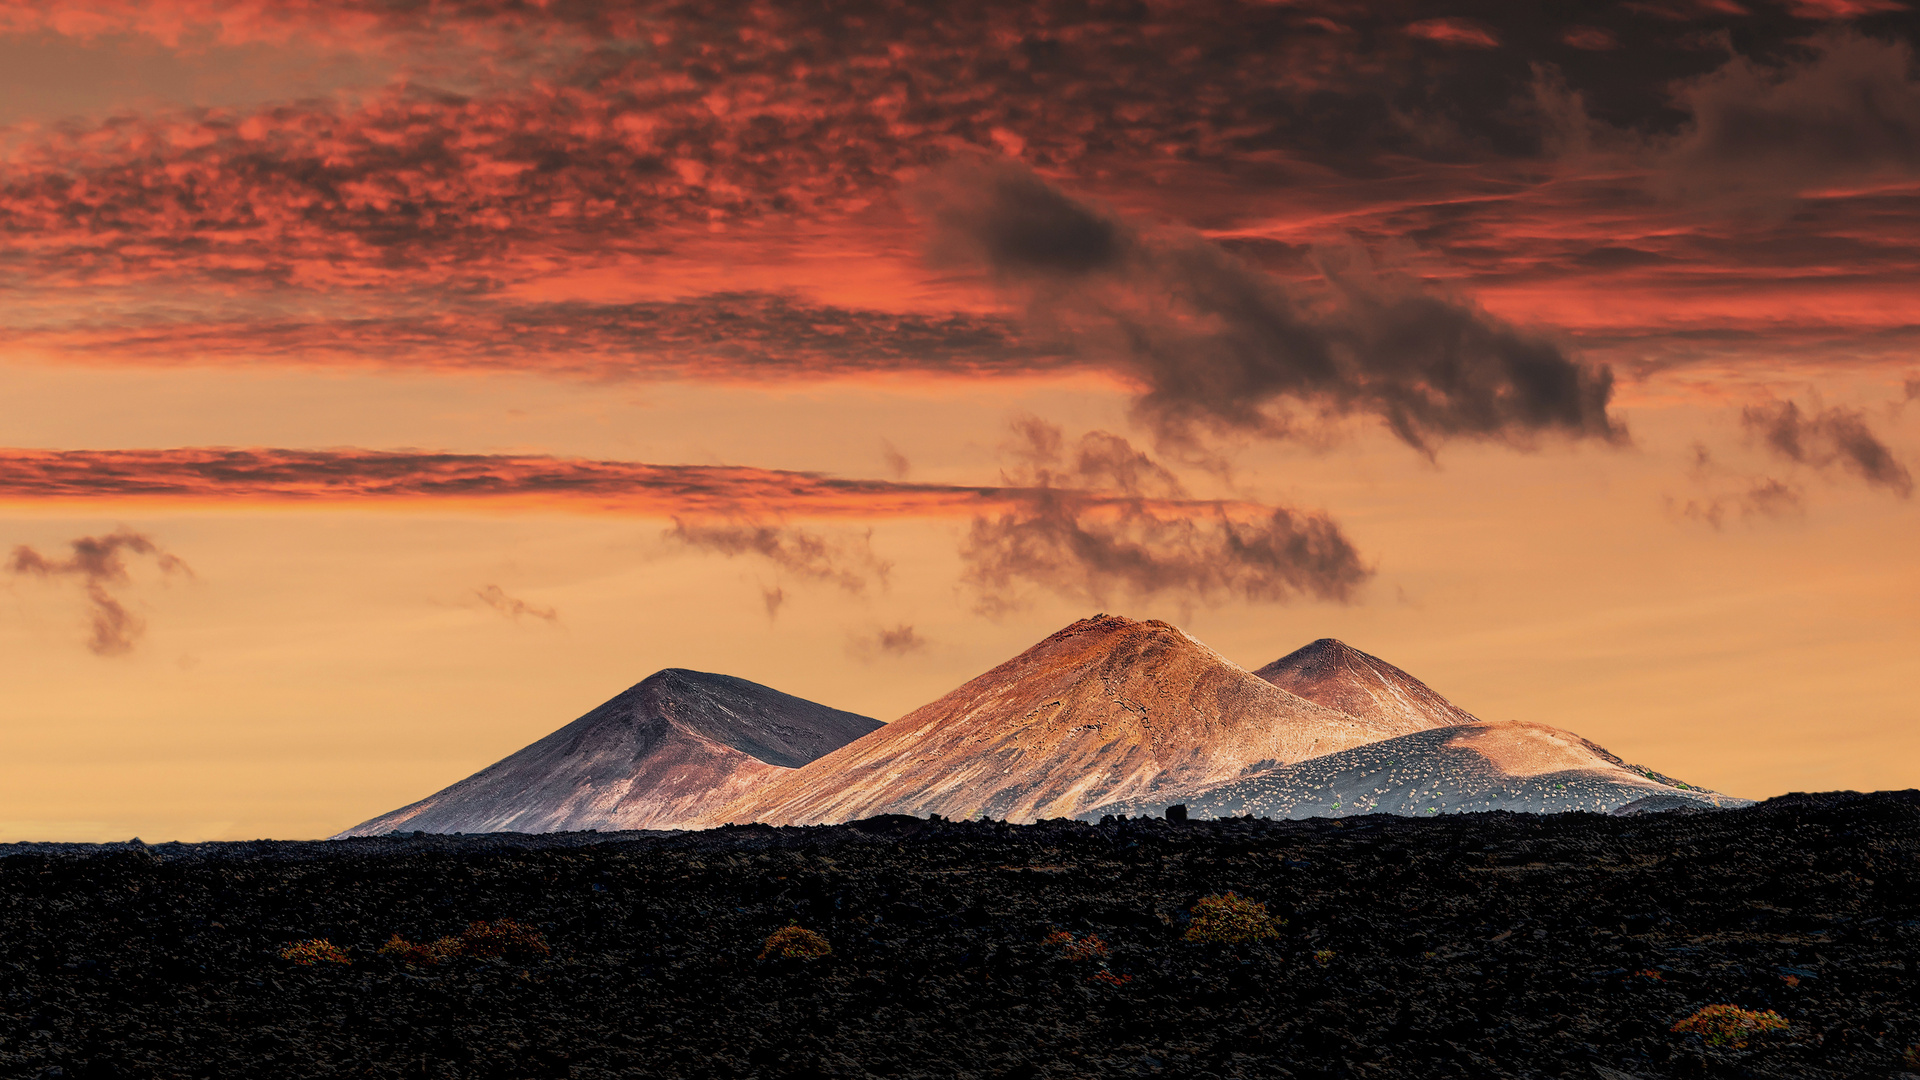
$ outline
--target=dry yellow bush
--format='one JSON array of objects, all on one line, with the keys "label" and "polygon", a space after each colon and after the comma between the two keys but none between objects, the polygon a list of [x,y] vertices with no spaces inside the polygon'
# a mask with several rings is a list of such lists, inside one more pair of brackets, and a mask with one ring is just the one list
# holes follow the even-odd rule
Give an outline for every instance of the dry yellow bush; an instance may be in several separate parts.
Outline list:
[{"label": "dry yellow bush", "polygon": [[1195,903],[1184,939],[1190,942],[1241,943],[1276,938],[1284,922],[1269,915],[1264,903],[1250,900],[1231,891],[1204,897]]},{"label": "dry yellow bush", "polygon": [[832,954],[831,945],[825,937],[815,932],[796,925],[790,925],[776,931],[767,938],[759,958],[812,959]]},{"label": "dry yellow bush", "polygon": [[305,941],[289,944],[279,953],[282,958],[304,966],[312,966],[323,963],[351,964],[351,960],[343,949],[334,945],[327,939],[310,939]]},{"label": "dry yellow bush", "polygon": [[1709,1046],[1721,1046],[1744,1047],[1753,1036],[1769,1031],[1786,1029],[1789,1023],[1773,1011],[1758,1012],[1727,1004],[1709,1005],[1673,1025],[1671,1030],[1676,1033],[1700,1033]]}]

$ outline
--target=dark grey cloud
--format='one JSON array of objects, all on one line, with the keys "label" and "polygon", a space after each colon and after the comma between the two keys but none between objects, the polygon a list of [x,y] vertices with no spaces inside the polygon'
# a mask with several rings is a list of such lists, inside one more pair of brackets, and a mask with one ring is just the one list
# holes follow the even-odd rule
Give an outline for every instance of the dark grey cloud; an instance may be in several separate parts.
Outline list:
[{"label": "dark grey cloud", "polygon": [[15,547],[7,562],[7,569],[16,576],[65,577],[78,580],[88,601],[90,632],[86,647],[99,656],[122,655],[131,652],[146,629],[145,621],[128,609],[110,588],[131,584],[127,555],[150,556],[162,574],[191,574],[190,568],[178,557],[161,549],[150,536],[123,528],[106,535],[81,537],[69,542],[71,553],[67,558],[49,558],[27,544]]},{"label": "dark grey cloud", "polygon": [[1302,597],[1346,601],[1373,575],[1338,525],[1323,513],[1173,499],[1184,494],[1172,474],[1118,437],[1104,432],[1089,433],[1070,449],[1058,428],[1030,418],[1015,421],[1017,466],[1006,479],[1027,493],[1006,513],[975,517],[962,544],[963,580],[978,594],[977,609],[994,616],[1025,605],[1033,589],[1104,604],[1110,596],[1170,597],[1185,603],[1212,603],[1235,598],[1253,602],[1284,602]]},{"label": "dark grey cloud", "polygon": [[474,595],[485,605],[516,621],[523,616],[530,616],[556,625],[558,621],[558,613],[555,608],[537,606],[509,595],[498,584],[488,584],[484,588],[474,590]]},{"label": "dark grey cloud", "polygon": [[935,259],[981,268],[1023,303],[1037,332],[1073,343],[1089,361],[1109,366],[1139,387],[1138,411],[1166,440],[1183,441],[1212,430],[1283,436],[1313,418],[1358,415],[1376,416],[1407,443],[1429,453],[1442,441],[1465,437],[1524,444],[1546,434],[1619,441],[1625,431],[1608,413],[1613,378],[1608,369],[1579,362],[1546,338],[1515,328],[1465,302],[1378,275],[1350,260],[1326,260],[1318,293],[1292,288],[1191,232],[1139,226],[1064,194],[1028,170],[1007,162],[968,159],[950,164],[920,191],[920,202],[933,225]]},{"label": "dark grey cloud", "polygon": [[1737,54],[1716,71],[1681,84],[1675,100],[1691,123],[1656,156],[1656,184],[1665,195],[1733,207],[1781,202],[1822,187],[1920,173],[1920,78],[1916,78],[1913,52],[1905,41],[1874,39],[1850,29],[1822,31],[1801,48],[1773,62]]},{"label": "dark grey cloud", "polygon": [[1823,469],[1836,466],[1854,474],[1871,485],[1885,488],[1905,498],[1911,494],[1914,485],[1908,469],[1870,428],[1862,411],[1843,407],[1815,408],[1810,412],[1803,411],[1795,401],[1774,401],[1743,409],[1741,419],[1748,432],[1778,457]]},{"label": "dark grey cloud", "polygon": [[[892,564],[876,555],[871,545],[871,531],[830,537],[795,526],[752,521],[709,522],[677,518],[664,536],[689,547],[729,557],[758,556],[789,575],[802,580],[832,584],[851,594],[863,594],[871,583],[886,589]],[[777,589],[766,597],[770,616],[776,613],[786,594]]]}]

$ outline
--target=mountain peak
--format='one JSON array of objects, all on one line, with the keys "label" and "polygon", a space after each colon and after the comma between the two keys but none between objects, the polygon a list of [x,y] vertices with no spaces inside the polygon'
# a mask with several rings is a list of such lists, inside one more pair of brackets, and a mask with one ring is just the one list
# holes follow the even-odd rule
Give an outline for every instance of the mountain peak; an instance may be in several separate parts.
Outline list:
[{"label": "mountain peak", "polygon": [[828,823],[885,813],[1022,820],[1085,814],[1120,799],[1165,795],[1174,801],[1273,762],[1292,762],[1397,734],[1303,699],[1260,679],[1170,624],[1102,614],[1076,621],[940,699],[802,768],[776,778],[711,819],[789,824]]},{"label": "mountain peak", "polygon": [[423,800],[356,826],[341,835],[378,835],[394,829],[438,832],[545,831],[687,827],[717,802],[733,798],[882,726],[877,720],[832,708],[732,676],[672,668],[654,673],[578,719],[491,766]]},{"label": "mountain peak", "polygon": [[1398,734],[1479,721],[1397,666],[1329,636],[1315,641],[1253,672],[1260,678],[1318,704],[1388,727]]}]

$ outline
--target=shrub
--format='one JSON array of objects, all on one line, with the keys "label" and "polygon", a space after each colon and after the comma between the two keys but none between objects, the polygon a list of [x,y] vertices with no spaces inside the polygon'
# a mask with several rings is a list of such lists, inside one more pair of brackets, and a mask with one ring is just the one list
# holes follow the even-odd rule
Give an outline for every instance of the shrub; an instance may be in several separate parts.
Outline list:
[{"label": "shrub", "polygon": [[305,941],[289,944],[279,953],[282,958],[304,966],[312,966],[323,963],[351,964],[346,952],[326,939],[310,939]]},{"label": "shrub", "polygon": [[1133,976],[1124,974],[1118,974],[1104,968],[1088,978],[1091,981],[1115,987],[1123,986],[1132,981]]},{"label": "shrub", "polygon": [[1093,934],[1078,940],[1070,933],[1063,931],[1055,931],[1044,940],[1043,944],[1060,950],[1059,954],[1061,958],[1071,961],[1103,960],[1110,952],[1109,946],[1101,939]]},{"label": "shrub", "polygon": [[822,935],[794,924],[777,930],[765,940],[763,949],[758,958],[811,959],[830,955],[832,951],[829,941]]},{"label": "shrub", "polygon": [[523,960],[543,958],[552,954],[541,933],[531,927],[510,919],[502,918],[491,922],[473,921],[458,938],[459,954],[482,958],[501,957]]},{"label": "shrub", "polygon": [[1699,1033],[1709,1046],[1721,1046],[1744,1047],[1749,1039],[1764,1032],[1788,1028],[1788,1022],[1773,1011],[1758,1012],[1727,1004],[1718,1004],[1704,1007],[1685,1019],[1674,1024],[1671,1029],[1674,1033]]},{"label": "shrub", "polygon": [[1902,1058],[1904,1064],[1911,1069],[1920,1069],[1920,1043],[1906,1048]]},{"label": "shrub", "polygon": [[380,955],[388,956],[405,963],[417,965],[431,965],[461,955],[463,951],[463,943],[459,938],[443,937],[429,944],[418,944],[406,941],[396,933],[378,951]]},{"label": "shrub", "polygon": [[1312,955],[1314,962],[1322,967],[1328,967],[1335,956],[1335,951],[1329,948],[1322,948],[1314,951]]},{"label": "shrub", "polygon": [[1249,900],[1229,891],[1223,895],[1217,894],[1203,897],[1194,905],[1184,940],[1191,942],[1241,943],[1279,937],[1279,926],[1285,924],[1268,914],[1264,903]]}]

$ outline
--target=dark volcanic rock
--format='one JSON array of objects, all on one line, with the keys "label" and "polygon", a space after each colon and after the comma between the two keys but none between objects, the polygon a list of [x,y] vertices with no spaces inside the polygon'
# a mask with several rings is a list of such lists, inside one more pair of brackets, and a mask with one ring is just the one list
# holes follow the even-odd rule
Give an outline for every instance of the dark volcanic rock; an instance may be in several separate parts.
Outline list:
[{"label": "dark volcanic rock", "polygon": [[[1920,1034],[1920,792],[1795,797],[1711,814],[1378,816],[1330,821],[913,822],[659,834],[373,838],[308,844],[0,846],[0,1077],[769,1077],[1561,1078],[1893,1080]],[[411,969],[374,951],[393,933],[424,941],[502,916],[537,925],[555,951],[545,961],[465,960]],[[1260,901],[1287,921],[1278,940],[1239,946],[1187,944],[1182,922],[1198,897],[1228,889]],[[1742,1048],[1712,1048],[1668,1030],[1702,1005],[1775,1009],[1791,1026]],[[818,961],[757,959],[766,936],[795,920],[831,939],[833,955]],[[278,957],[286,943],[316,936],[349,949],[352,965],[300,968]],[[1106,946],[1073,953],[1044,941],[1056,929]]]},{"label": "dark volcanic rock", "polygon": [[678,828],[696,823],[705,814],[776,775],[803,765],[883,725],[879,721],[814,703],[740,678],[668,668],[647,678],[579,719],[497,763],[425,799],[346,830],[341,836],[374,836],[397,830],[452,833]]},{"label": "dark volcanic rock", "polygon": [[1255,675],[1298,696],[1343,713],[1392,728],[1395,735],[1431,728],[1479,721],[1400,668],[1333,638],[1322,638],[1254,671]]},{"label": "dark volcanic rock", "polygon": [[[1214,818],[1249,816],[1290,819],[1384,813],[1419,816],[1501,810],[1526,813],[1663,811],[1682,808],[1715,809],[1750,805],[1749,801],[1686,785],[1629,765],[1597,745],[1569,732],[1539,724],[1475,722],[1413,733],[1286,766],[1256,772],[1185,800],[1192,816]],[[1112,808],[1115,813],[1162,813],[1166,804],[1148,800]]]}]

